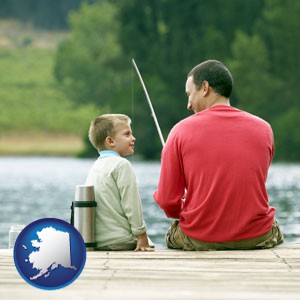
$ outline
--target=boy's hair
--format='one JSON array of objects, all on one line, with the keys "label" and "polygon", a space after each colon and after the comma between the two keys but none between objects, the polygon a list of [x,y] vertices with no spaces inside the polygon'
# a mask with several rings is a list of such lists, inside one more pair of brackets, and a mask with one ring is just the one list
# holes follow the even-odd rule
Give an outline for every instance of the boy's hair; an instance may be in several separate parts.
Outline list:
[{"label": "boy's hair", "polygon": [[122,114],[105,114],[99,116],[95,119],[91,121],[89,132],[89,139],[91,143],[97,150],[101,150],[105,149],[105,140],[107,136],[114,136],[116,132],[116,126],[121,123],[131,123],[131,119],[126,115]]},{"label": "boy's hair", "polygon": [[198,90],[200,88],[203,81],[206,80],[213,89],[217,93],[229,99],[229,97],[232,91],[233,85],[233,79],[231,74],[224,64],[219,61],[215,60],[208,60],[203,62],[196,66],[189,72],[188,77],[192,76],[195,84]]}]

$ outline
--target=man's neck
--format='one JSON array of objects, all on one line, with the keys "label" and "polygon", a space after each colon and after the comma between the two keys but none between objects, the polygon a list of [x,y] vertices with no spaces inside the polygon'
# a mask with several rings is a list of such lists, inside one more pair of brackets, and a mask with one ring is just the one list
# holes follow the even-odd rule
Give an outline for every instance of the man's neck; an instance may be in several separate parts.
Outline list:
[{"label": "man's neck", "polygon": [[229,98],[227,98],[223,96],[217,95],[219,94],[213,94],[215,95],[211,95],[210,99],[208,99],[207,104],[207,108],[208,108],[218,105],[225,105],[230,106],[230,103]]}]

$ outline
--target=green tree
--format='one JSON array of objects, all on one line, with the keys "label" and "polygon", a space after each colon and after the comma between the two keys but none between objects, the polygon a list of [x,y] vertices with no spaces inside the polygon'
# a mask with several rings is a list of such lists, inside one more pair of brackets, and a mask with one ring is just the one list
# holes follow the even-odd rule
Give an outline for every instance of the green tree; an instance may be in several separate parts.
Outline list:
[{"label": "green tree", "polygon": [[[67,16],[70,11],[78,9],[82,0],[65,0],[61,1],[45,0],[28,0],[24,1],[20,0],[0,0],[0,18],[15,18],[24,22],[30,23],[37,27],[45,29],[56,30],[65,29],[68,27],[67,20]],[[84,0],[87,1],[92,2],[95,0]]]},{"label": "green tree", "polygon": [[300,148],[299,127],[299,121],[300,100],[299,101],[300,85],[297,83],[300,76],[300,55],[299,51],[300,41],[300,24],[299,20],[300,8],[300,2],[291,0],[282,1],[276,0],[266,0],[262,17],[258,23],[257,27],[257,31],[264,40],[268,48],[270,61],[270,75],[280,80],[280,88],[273,97],[269,99],[270,109],[276,104],[277,108],[272,117],[272,124],[275,132],[276,152],[276,158],[280,160],[300,160],[300,152],[297,150]]},{"label": "green tree", "polygon": [[300,76],[300,54],[299,50],[300,44],[300,24],[299,20],[300,8],[300,2],[292,0],[281,1],[277,0],[265,0],[266,4],[263,12],[263,16],[258,23],[257,30],[266,43],[269,51],[269,56],[272,63],[271,64],[270,73],[284,81],[284,88],[278,96],[285,101],[286,105],[299,107],[300,102],[296,96],[300,91],[300,87],[298,83],[298,79]]},{"label": "green tree", "polygon": [[237,31],[235,40],[232,46],[232,57],[228,62],[229,67],[232,72],[234,79],[234,91],[237,103],[240,108],[260,116],[270,121],[279,108],[282,109],[281,102],[272,101],[272,105],[269,104],[271,99],[276,99],[276,95],[279,91],[281,86],[281,81],[270,74],[270,62],[268,50],[264,42],[259,35],[248,36],[248,35],[241,31]]},{"label": "green tree", "polygon": [[117,7],[106,1],[102,2],[91,5],[84,4],[78,12],[72,12],[70,16],[70,25],[72,29],[71,35],[68,39],[61,43],[57,52],[54,72],[59,82],[64,86],[66,91],[73,100],[80,104],[88,103],[92,102],[101,106],[114,106],[119,89],[125,84],[121,78],[126,78],[123,64],[121,58],[121,50],[117,38],[120,24],[116,19]]},{"label": "green tree", "polygon": [[275,131],[274,130],[275,140],[275,158],[278,158],[283,161],[299,161],[300,159],[299,151],[300,145],[300,137],[299,133],[300,123],[300,117],[299,119],[300,109],[290,109],[282,114],[274,121],[274,125]]}]

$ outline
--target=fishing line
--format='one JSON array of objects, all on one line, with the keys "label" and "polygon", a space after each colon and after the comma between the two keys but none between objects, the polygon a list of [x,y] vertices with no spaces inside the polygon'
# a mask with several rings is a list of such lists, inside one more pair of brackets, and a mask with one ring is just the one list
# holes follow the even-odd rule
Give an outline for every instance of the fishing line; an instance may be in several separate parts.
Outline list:
[{"label": "fishing line", "polygon": [[[134,104],[135,101],[134,97],[135,93],[134,78],[134,68],[132,64],[131,73],[131,106],[131,126],[133,134],[134,136],[135,126],[135,120],[134,115],[135,117]],[[135,160],[135,150],[132,156],[132,162],[136,161]]]},{"label": "fishing line", "polygon": [[134,86],[134,69],[132,65],[131,72],[131,80],[132,84],[131,89],[131,115],[132,125],[132,129],[134,126],[134,95],[135,91]]},{"label": "fishing line", "polygon": [[163,147],[165,146],[165,142],[159,125],[156,115],[151,102],[150,98],[143,80],[138,68],[136,64],[134,59],[132,59],[132,63],[135,69],[140,81],[142,86],[147,100],[150,108],[152,117],[153,117],[156,128],[162,145]]}]

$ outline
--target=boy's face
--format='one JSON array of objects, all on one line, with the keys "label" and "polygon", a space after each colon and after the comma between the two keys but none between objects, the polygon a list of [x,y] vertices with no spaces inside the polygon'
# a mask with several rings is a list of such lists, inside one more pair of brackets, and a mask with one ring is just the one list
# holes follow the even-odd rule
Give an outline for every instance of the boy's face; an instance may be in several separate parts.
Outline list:
[{"label": "boy's face", "polygon": [[132,155],[134,152],[134,144],[136,139],[132,134],[132,132],[130,124],[126,123],[121,123],[116,125],[116,133],[112,138],[111,136],[112,141],[111,145],[112,149],[113,150],[120,154],[120,156],[125,157],[123,156]]}]

